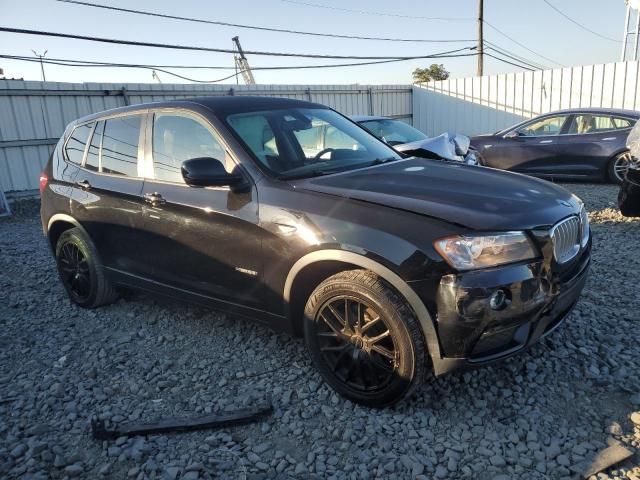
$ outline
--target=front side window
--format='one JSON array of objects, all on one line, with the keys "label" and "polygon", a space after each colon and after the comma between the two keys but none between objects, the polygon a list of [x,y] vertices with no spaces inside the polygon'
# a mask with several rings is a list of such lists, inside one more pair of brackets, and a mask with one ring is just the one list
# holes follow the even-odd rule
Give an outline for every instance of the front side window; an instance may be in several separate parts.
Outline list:
[{"label": "front side window", "polygon": [[169,182],[184,183],[181,171],[182,162],[194,158],[207,157],[214,158],[224,163],[226,158],[224,147],[212,132],[200,122],[190,117],[166,113],[159,113],[154,115],[153,136],[153,162],[155,179]]},{"label": "front side window", "polygon": [[401,158],[396,152],[351,122],[332,110],[320,108],[290,108],[228,115],[226,120],[248,149],[260,163],[278,177],[287,178],[321,175],[327,173],[366,166],[381,161],[393,160]]},{"label": "front side window", "polygon": [[517,133],[522,136],[547,136],[560,134],[563,126],[568,116],[564,115],[562,116],[558,116],[550,117],[533,122],[518,129]]},{"label": "front side window", "polygon": [[65,151],[67,159],[71,162],[80,165],[82,162],[87,141],[94,123],[87,123],[89,124],[78,125],[73,131],[66,144]]},{"label": "front side window", "polygon": [[385,119],[377,120],[366,120],[360,123],[363,127],[388,144],[393,146],[428,139],[427,135],[407,124],[399,120]]},{"label": "front side window", "polygon": [[121,117],[111,118],[106,120],[103,134],[101,154],[102,165],[101,171],[104,173],[134,177],[138,176],[138,154],[141,120],[141,115],[132,115]]}]

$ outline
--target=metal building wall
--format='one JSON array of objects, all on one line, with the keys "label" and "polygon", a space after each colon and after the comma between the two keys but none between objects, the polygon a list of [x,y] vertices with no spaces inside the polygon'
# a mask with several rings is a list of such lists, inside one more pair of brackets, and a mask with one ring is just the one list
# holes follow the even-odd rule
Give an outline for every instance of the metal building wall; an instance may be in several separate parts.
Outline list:
[{"label": "metal building wall", "polygon": [[6,192],[31,191],[37,189],[39,174],[47,160],[53,146],[69,122],[87,114],[126,105],[205,95],[264,95],[303,99],[325,104],[347,115],[370,114],[389,116],[412,122],[412,88],[406,85],[275,85],[236,86],[222,85],[148,84],[106,84],[88,83],[78,84],[51,82],[0,80],[0,189]]},{"label": "metal building wall", "polygon": [[519,72],[491,76],[462,78],[421,84],[414,87],[413,103],[414,125],[431,136],[447,131],[455,131],[468,135],[493,132],[537,115],[567,108],[590,107],[624,108],[634,110],[640,109],[639,74],[640,62],[633,61],[526,72]]}]

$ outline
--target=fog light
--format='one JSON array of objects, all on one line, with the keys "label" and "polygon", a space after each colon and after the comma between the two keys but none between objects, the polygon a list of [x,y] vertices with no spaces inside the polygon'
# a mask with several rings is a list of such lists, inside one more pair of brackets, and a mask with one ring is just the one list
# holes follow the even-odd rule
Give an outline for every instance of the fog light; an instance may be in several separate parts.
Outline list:
[{"label": "fog light", "polygon": [[503,290],[499,289],[492,294],[489,299],[489,304],[492,310],[502,310],[508,306],[510,302],[508,293]]}]

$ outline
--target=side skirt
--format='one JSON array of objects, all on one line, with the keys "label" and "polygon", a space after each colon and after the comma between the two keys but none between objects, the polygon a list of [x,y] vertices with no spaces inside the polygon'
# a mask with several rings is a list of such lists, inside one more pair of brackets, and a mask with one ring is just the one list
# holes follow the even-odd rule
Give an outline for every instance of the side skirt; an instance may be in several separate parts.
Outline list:
[{"label": "side skirt", "polygon": [[116,285],[141,291],[167,298],[202,306],[233,315],[237,315],[260,323],[278,332],[284,332],[293,335],[294,331],[290,320],[284,316],[279,315],[263,310],[247,307],[243,305],[209,296],[169,285],[109,267],[105,267],[107,277]]}]

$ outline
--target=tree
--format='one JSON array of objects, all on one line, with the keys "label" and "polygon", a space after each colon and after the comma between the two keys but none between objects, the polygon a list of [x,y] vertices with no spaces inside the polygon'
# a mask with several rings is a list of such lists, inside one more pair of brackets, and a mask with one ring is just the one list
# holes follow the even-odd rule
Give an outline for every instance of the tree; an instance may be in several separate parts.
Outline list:
[{"label": "tree", "polygon": [[432,81],[446,80],[449,76],[449,72],[444,68],[443,64],[433,64],[427,68],[417,68],[412,72],[414,83],[422,83]]}]

